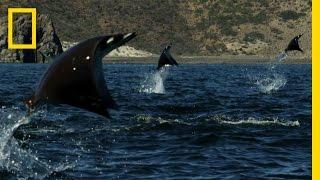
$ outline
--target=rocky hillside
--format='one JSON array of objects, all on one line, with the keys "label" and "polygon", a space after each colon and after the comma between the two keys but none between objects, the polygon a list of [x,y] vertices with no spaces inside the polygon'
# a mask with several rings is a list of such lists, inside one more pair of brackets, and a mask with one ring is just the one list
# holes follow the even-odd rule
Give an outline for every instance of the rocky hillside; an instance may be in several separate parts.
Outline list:
[{"label": "rocky hillside", "polygon": [[301,47],[307,51],[303,54],[295,53],[296,57],[311,57],[311,0],[295,0],[291,1],[283,0],[197,0],[188,1],[160,0],[155,1],[145,0],[119,0],[115,1],[87,0],[74,0],[70,1],[60,0],[7,0],[0,3],[1,13],[5,15],[7,7],[37,7],[40,13],[49,14],[52,18],[59,36],[64,41],[78,41],[99,34],[136,31],[139,35],[134,41],[130,42],[130,46],[158,54],[167,43],[173,42],[173,53],[183,55],[257,55],[266,57],[273,56],[283,50],[291,38],[300,33],[305,33],[301,40]]},{"label": "rocky hillside", "polygon": [[[36,62],[45,62],[49,61],[57,55],[62,53],[62,46],[58,37],[56,33],[51,18],[45,15],[38,14],[37,19],[37,50],[27,49],[22,50],[8,49],[8,45],[7,20],[5,17],[0,17],[0,58],[1,62],[25,62],[29,63]],[[32,38],[31,25],[32,27],[31,19],[31,15],[18,14],[20,15],[14,15],[13,42],[16,44],[31,44]]]}]

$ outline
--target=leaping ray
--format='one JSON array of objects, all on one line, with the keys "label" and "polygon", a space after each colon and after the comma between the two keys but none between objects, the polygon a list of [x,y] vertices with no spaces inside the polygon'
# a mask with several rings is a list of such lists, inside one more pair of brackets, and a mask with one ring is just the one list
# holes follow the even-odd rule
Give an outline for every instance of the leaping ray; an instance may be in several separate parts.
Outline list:
[{"label": "leaping ray", "polygon": [[42,77],[33,95],[26,101],[29,108],[33,108],[42,103],[62,104],[66,104],[88,110],[106,117],[110,117],[107,108],[116,108],[116,103],[112,98],[108,90],[106,85],[102,68],[102,58],[112,50],[124,44],[134,38],[137,35],[134,33],[130,33],[125,35],[121,34],[106,36],[95,37],[84,41],[71,48],[57,57],[49,67]]},{"label": "leaping ray", "polygon": [[289,52],[287,51],[292,51],[296,50],[302,52],[304,51],[299,47],[299,38],[304,34],[301,34],[297,36],[292,39],[289,43],[286,49],[285,48],[285,53]]},{"label": "leaping ray", "polygon": [[161,55],[158,62],[157,70],[159,70],[164,66],[167,64],[170,65],[174,65],[178,66],[178,64],[175,59],[171,56],[170,51],[172,44],[168,44],[170,45],[166,46]]}]

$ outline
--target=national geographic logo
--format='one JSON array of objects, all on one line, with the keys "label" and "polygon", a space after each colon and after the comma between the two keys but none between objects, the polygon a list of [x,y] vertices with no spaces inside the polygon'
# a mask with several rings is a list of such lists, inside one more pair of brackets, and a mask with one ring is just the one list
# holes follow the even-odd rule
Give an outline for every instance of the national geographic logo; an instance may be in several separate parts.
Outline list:
[{"label": "national geographic logo", "polygon": [[[36,49],[36,13],[36,8],[8,8],[8,49]],[[31,44],[14,44],[13,41],[13,14],[15,13],[30,13],[32,16],[32,37]]]}]

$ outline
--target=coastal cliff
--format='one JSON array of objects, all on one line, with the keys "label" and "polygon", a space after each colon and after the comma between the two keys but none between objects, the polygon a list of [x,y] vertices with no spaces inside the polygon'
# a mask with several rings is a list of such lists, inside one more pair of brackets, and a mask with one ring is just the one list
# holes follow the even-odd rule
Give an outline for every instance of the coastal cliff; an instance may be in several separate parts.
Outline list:
[{"label": "coastal cliff", "polygon": [[[47,62],[51,60],[55,56],[62,53],[62,46],[54,28],[53,23],[49,16],[41,14],[37,16],[37,50],[22,50],[8,49],[8,44],[7,21],[7,17],[0,18],[0,58],[1,62],[25,62],[29,63],[38,62]],[[13,39],[15,44],[30,44],[32,36],[31,33],[31,25],[32,27],[31,19],[31,15],[22,15],[14,17],[13,28],[14,26]]]}]

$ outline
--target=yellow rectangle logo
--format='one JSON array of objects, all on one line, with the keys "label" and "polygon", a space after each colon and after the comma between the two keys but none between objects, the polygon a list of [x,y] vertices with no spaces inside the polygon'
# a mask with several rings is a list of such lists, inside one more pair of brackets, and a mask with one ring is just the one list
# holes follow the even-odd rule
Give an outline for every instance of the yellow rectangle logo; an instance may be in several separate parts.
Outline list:
[{"label": "yellow rectangle logo", "polygon": [[[8,8],[8,49],[36,49],[36,8]],[[31,13],[32,17],[32,43],[30,44],[14,44],[13,41],[13,14],[15,13]]]}]

